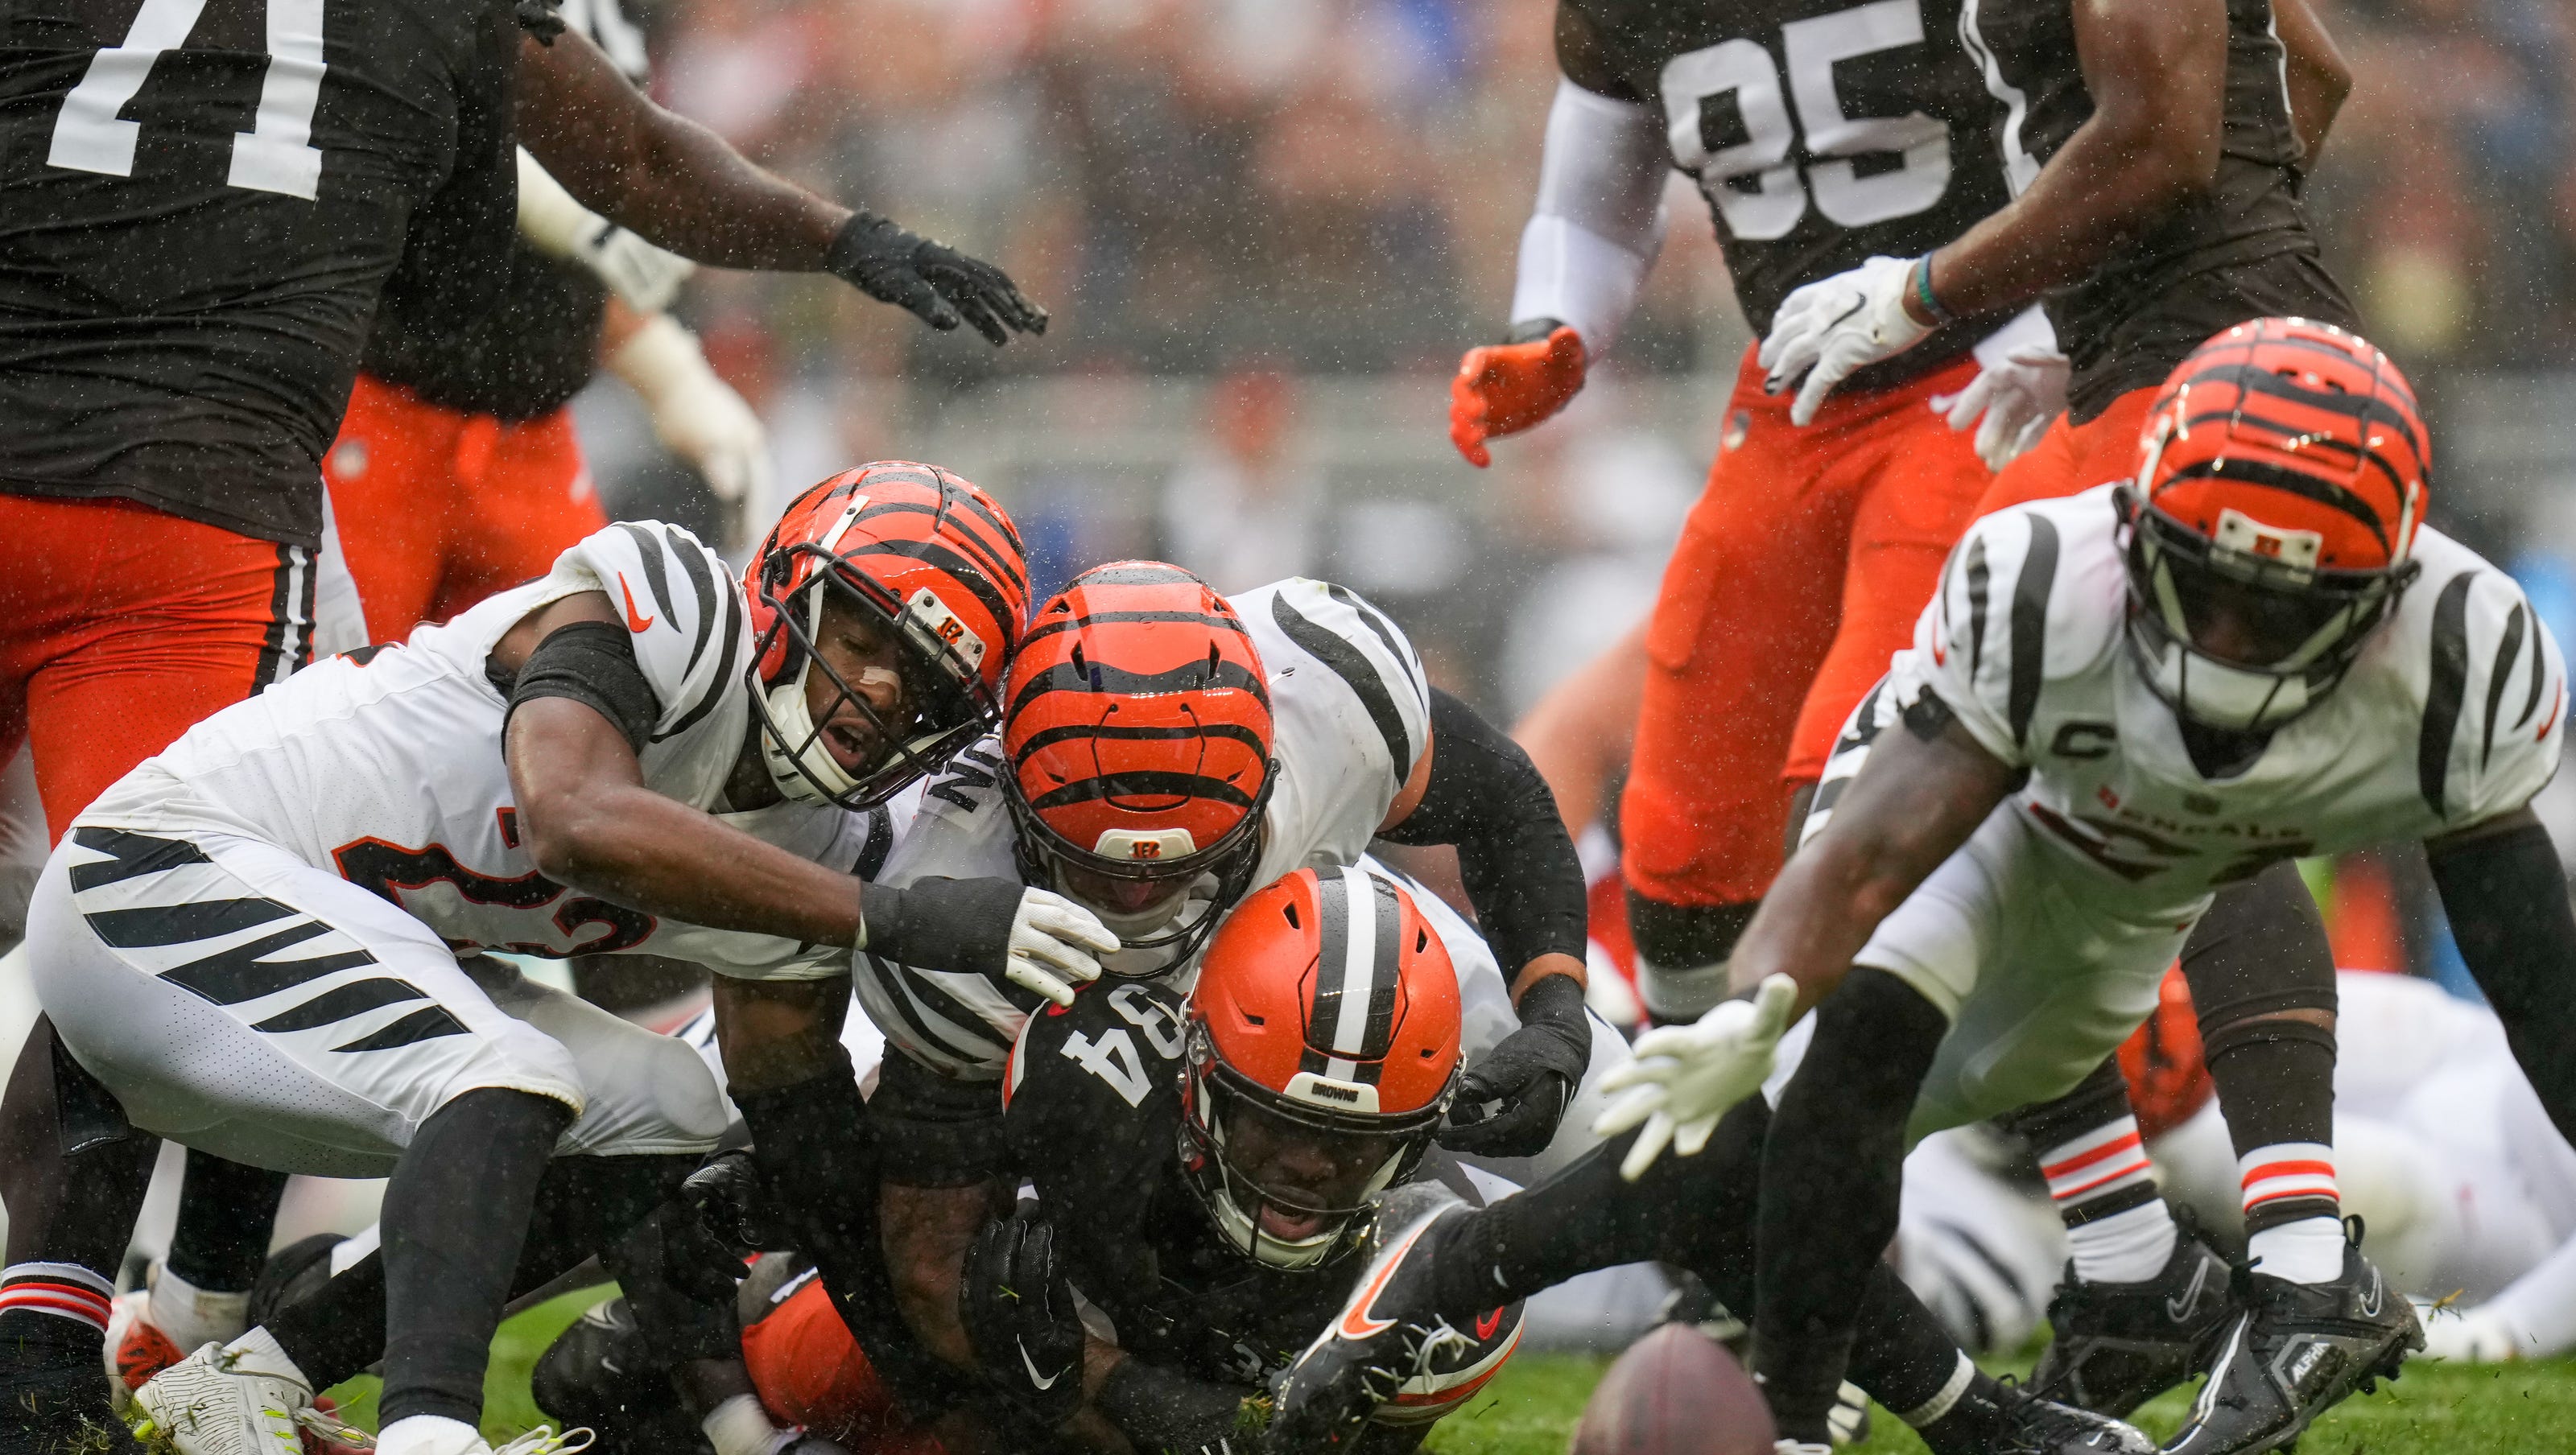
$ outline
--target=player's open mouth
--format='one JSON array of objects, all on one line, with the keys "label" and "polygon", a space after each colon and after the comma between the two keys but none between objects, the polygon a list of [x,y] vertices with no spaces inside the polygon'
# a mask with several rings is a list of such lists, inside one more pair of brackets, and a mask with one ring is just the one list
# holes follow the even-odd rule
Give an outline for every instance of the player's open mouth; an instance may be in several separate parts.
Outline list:
[{"label": "player's open mouth", "polygon": [[1272,1203],[1264,1203],[1259,1216],[1259,1227],[1265,1234],[1287,1241],[1298,1241],[1312,1237],[1323,1231],[1328,1220],[1325,1214],[1288,1209]]}]

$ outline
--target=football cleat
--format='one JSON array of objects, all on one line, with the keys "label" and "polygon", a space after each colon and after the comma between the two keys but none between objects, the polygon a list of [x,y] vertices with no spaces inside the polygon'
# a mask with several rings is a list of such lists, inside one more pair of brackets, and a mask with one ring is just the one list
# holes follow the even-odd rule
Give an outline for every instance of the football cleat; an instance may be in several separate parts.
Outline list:
[{"label": "football cleat", "polygon": [[129,1405],[131,1393],[157,1374],[184,1358],[186,1353],[165,1332],[148,1320],[149,1289],[135,1289],[117,1298],[107,1330],[105,1343],[114,1397],[121,1407]]},{"label": "football cleat", "polygon": [[1373,1257],[1337,1316],[1292,1364],[1278,1384],[1269,1431],[1271,1449],[1318,1450],[1346,1446],[1366,1428],[1379,1407],[1394,1399],[1406,1383],[1422,1374],[1436,1356],[1473,1342],[1433,1309],[1436,1261],[1471,1209],[1446,1193],[1438,1198],[1409,1199],[1419,1216],[1400,1222],[1401,1208],[1392,1197],[1384,1219],[1396,1225],[1379,1233],[1383,1250]]},{"label": "football cleat", "polygon": [[2245,1275],[2244,1309],[2226,1324],[2204,1385],[2180,1433],[2164,1448],[2173,1455],[2257,1455],[2293,1444],[2317,1415],[2357,1390],[2371,1391],[2379,1378],[2395,1379],[2408,1352],[2425,1347],[2425,1337],[2410,1302],[2387,1287],[2378,1270],[2359,1254],[2359,1219],[2352,1219],[2341,1276],[2325,1284],[2304,1285],[2254,1272]]},{"label": "football cleat", "polygon": [[305,1455],[298,1415],[312,1406],[312,1393],[300,1380],[265,1370],[211,1342],[147,1381],[134,1395],[147,1422],[146,1433],[166,1437],[181,1455]]},{"label": "football cleat", "polygon": [[2031,1375],[2030,1389],[2048,1399],[2117,1418],[2189,1378],[2236,1309],[2229,1266],[2187,1219],[2180,1219],[2179,1238],[2164,1268],[2153,1278],[2137,1283],[2086,1283],[2075,1280],[2071,1267],[2048,1309],[2053,1335]]},{"label": "football cleat", "polygon": [[1998,1427],[1983,1448],[1990,1455],[2153,1455],[2157,1447],[2151,1438],[2121,1420],[2053,1400],[2006,1380],[2000,1381],[1993,1398]]}]

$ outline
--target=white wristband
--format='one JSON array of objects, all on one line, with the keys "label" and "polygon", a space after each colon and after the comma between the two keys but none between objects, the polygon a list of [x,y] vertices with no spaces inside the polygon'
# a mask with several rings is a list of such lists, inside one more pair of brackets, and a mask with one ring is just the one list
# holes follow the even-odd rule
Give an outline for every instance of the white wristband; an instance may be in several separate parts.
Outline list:
[{"label": "white wristband", "polygon": [[664,313],[648,315],[608,361],[611,369],[653,408],[658,408],[664,402],[715,379],[696,336]]},{"label": "white wristband", "polygon": [[568,260],[580,261],[580,243],[608,224],[581,204],[522,147],[517,153],[518,195],[518,229],[522,236],[538,249]]}]

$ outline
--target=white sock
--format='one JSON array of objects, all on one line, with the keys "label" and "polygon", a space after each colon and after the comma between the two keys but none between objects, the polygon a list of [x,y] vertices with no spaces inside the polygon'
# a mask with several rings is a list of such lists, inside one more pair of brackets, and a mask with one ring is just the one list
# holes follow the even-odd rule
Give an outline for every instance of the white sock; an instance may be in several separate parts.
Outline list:
[{"label": "white sock", "polygon": [[240,1337],[247,1329],[248,1292],[222,1292],[199,1289],[163,1264],[154,1266],[145,1317],[183,1352],[192,1352],[208,1343],[224,1343]]},{"label": "white sock", "polygon": [[287,1354],[263,1325],[253,1328],[224,1346],[222,1352],[237,1370],[290,1380],[311,1392],[312,1382]]},{"label": "white sock", "polygon": [[2068,1231],[2070,1255],[2078,1281],[2086,1283],[2140,1283],[2154,1278],[2164,1270],[2178,1242],[2178,1230],[2164,1202],[2160,1199],[2092,1221]]},{"label": "white sock", "polygon": [[[2334,1149],[2321,1143],[2268,1144],[2239,1156],[2242,1203],[2249,1228],[2248,1252],[2259,1273],[2303,1284],[2327,1283],[2342,1274],[2344,1239]],[[2264,1227],[2268,1219],[2289,1218]]]},{"label": "white sock", "polygon": [[2345,1233],[2340,1219],[2316,1216],[2254,1232],[2248,1240],[2248,1255],[2257,1273],[2301,1284],[2322,1284],[2341,1276],[2344,1266]]},{"label": "white sock", "polygon": [[473,1426],[449,1418],[429,1415],[415,1415],[399,1419],[384,1427],[376,1438],[376,1455],[488,1455],[489,1449]]},{"label": "white sock", "polygon": [[[2154,1278],[2164,1269],[2178,1241],[2178,1231],[2163,1200],[2155,1194],[2152,1169],[2134,1116],[2125,1116],[2038,1151],[2038,1159],[2054,1205],[2067,1223],[2068,1246],[2078,1281],[2089,1283],[2138,1283]],[[2117,1211],[2096,1211],[2133,1202]]]}]

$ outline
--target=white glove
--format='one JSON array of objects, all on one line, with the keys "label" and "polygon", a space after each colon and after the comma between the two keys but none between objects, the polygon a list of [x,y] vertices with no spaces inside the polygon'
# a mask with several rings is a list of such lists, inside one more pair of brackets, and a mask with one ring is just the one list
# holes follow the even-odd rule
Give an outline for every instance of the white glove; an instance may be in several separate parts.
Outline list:
[{"label": "white glove", "polygon": [[1792,424],[1803,428],[1812,421],[1826,395],[1854,371],[1902,352],[1932,331],[1932,326],[1916,322],[1904,304],[1914,285],[1915,260],[1878,256],[1847,271],[1793,290],[1779,307],[1756,358],[1766,371],[1766,388],[1775,393],[1804,379],[1790,413]]},{"label": "white glove", "polygon": [[522,148],[517,155],[519,193],[518,230],[537,249],[585,265],[638,312],[657,313],[670,305],[683,282],[692,274],[696,265],[649,242],[584,207]]},{"label": "white glove", "polygon": [[2036,444],[2064,407],[2071,366],[2067,358],[2050,345],[2026,344],[2009,349],[2000,359],[1986,365],[1965,389],[1954,395],[1935,396],[1929,403],[1934,412],[1944,414],[1951,430],[1963,432],[1976,424],[1975,449],[1989,469],[1998,471]]},{"label": "white glove", "polygon": [[2467,1364],[2499,1363],[2538,1355],[2537,1344],[2510,1319],[2490,1306],[2437,1309],[2421,1299],[2414,1304],[2427,1341],[2421,1357]]},{"label": "white glove", "polygon": [[731,505],[770,499],[772,470],[765,429],[747,402],[708,365],[696,337],[665,314],[651,315],[610,358],[610,366],[645,402],[662,442],[693,465],[719,499]]},{"label": "white glove", "polygon": [[1683,1157],[1702,1151],[1723,1114],[1758,1090],[1772,1071],[1777,1044],[1788,1027],[1797,992],[1794,980],[1776,973],[1763,980],[1753,999],[1724,1001],[1692,1024],[1650,1030],[1634,1044],[1634,1061],[1603,1076],[1604,1091],[1624,1091],[1595,1121],[1592,1132],[1605,1140],[1643,1123],[1645,1127],[1620,1167],[1623,1178],[1634,1182],[1670,1144]]},{"label": "white glove", "polygon": [[1098,957],[1116,951],[1121,943],[1092,912],[1066,897],[1032,887],[1024,892],[1011,928],[1006,979],[1063,1007],[1073,1004],[1076,986],[1096,981],[1102,970]]}]

